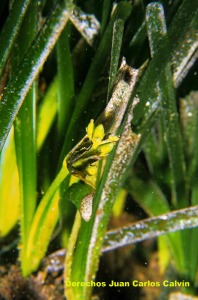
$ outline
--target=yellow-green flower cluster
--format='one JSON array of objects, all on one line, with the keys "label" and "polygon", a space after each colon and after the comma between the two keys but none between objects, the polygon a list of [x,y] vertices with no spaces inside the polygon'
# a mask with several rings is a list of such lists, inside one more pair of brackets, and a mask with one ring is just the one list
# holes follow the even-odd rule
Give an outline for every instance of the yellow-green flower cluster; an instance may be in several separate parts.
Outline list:
[{"label": "yellow-green flower cluster", "polygon": [[98,125],[95,128],[94,122],[93,118],[86,129],[87,134],[88,138],[92,141],[93,144],[91,149],[97,149],[101,152],[100,156],[105,156],[112,150],[115,143],[115,142],[119,140],[120,139],[116,136],[109,136],[109,138],[105,139],[104,140],[105,136],[104,128],[102,124]]},{"label": "yellow-green flower cluster", "polygon": [[[113,148],[115,144],[119,139],[117,136],[110,136],[107,138],[105,138],[105,134],[103,125],[101,124],[100,124],[95,127],[93,118],[88,125],[86,129],[87,134],[88,138],[92,141],[92,146],[89,152],[93,152],[92,153],[96,151],[99,157],[101,158],[109,154]],[[97,161],[87,167],[86,171],[88,175],[92,176],[96,175],[98,162]]]},{"label": "yellow-green flower cluster", "polygon": [[116,136],[109,136],[105,135],[104,128],[102,124],[95,126],[94,121],[95,120],[91,120],[86,129],[87,134],[70,152],[67,156],[66,163],[67,163],[67,167],[71,174],[79,178],[95,188],[98,166],[98,162],[110,152],[119,138]]}]

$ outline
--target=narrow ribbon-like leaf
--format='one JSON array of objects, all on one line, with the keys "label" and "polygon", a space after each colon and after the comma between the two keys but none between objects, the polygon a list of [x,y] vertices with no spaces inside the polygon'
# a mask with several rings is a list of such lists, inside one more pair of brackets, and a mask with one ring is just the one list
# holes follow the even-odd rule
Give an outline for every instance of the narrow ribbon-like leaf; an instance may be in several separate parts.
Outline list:
[{"label": "narrow ribbon-like leaf", "polygon": [[107,100],[108,100],[114,84],[116,78],[120,54],[121,49],[123,32],[124,28],[124,24],[123,20],[119,19],[117,19],[114,24],[113,31],[112,45],[111,54],[111,59],[109,75],[109,83],[108,87]]},{"label": "narrow ribbon-like leaf", "polygon": [[11,9],[10,13],[2,30],[0,36],[0,80],[4,70],[7,60],[9,56],[10,52],[18,33],[20,26],[22,22],[27,9],[31,1],[29,0],[15,0],[15,1]]},{"label": "narrow ribbon-like leaf", "polygon": [[103,252],[109,251],[114,249],[128,245],[133,243],[138,242],[172,232],[177,231],[183,230],[189,228],[198,227],[198,206],[193,207],[187,208],[171,212],[170,213],[151,218],[141,221],[139,221],[126,227],[121,228],[107,232],[104,242],[103,248]]},{"label": "narrow ribbon-like leaf", "polygon": [[[36,132],[35,123],[36,86],[34,82],[32,86],[26,97],[26,98],[21,108],[14,124],[17,161],[19,173],[20,190],[21,194],[20,213],[20,222],[21,242],[22,246],[20,254],[21,265],[23,270],[23,254],[25,253],[31,225],[36,206],[36,188],[37,184],[36,175],[36,159],[35,130]],[[24,54],[30,45],[36,34],[38,26],[38,3],[35,2],[30,4],[22,24],[16,44],[15,44],[11,62],[13,73],[17,68]]]}]

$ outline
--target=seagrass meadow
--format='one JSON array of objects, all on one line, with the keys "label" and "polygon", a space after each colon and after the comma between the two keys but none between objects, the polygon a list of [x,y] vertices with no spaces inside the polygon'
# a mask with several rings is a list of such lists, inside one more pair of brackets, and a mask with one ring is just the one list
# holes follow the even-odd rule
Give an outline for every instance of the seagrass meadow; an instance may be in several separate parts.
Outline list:
[{"label": "seagrass meadow", "polygon": [[0,300],[36,299],[99,300],[122,299],[133,300],[198,300],[198,88],[198,0],[164,0],[158,1],[136,0],[115,1],[107,0],[34,0],[0,0]]}]

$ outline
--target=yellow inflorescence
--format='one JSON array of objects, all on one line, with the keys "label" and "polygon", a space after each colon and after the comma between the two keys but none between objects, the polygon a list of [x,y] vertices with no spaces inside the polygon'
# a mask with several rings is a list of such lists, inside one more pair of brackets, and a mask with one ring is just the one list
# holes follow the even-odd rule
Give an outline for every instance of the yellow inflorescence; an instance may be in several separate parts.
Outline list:
[{"label": "yellow inflorescence", "polygon": [[67,167],[71,174],[79,178],[84,181],[88,184],[95,188],[98,169],[99,160],[100,160],[109,154],[113,148],[115,144],[119,139],[117,136],[110,136],[110,134],[106,135],[104,130],[104,126],[101,124],[95,126],[93,118],[88,125],[86,129],[87,134],[77,146],[68,154],[66,162]]},{"label": "yellow inflorescence", "polygon": [[[93,142],[91,149],[89,151],[93,153],[94,149],[96,151],[97,149],[97,154],[100,158],[104,157],[110,153],[113,148],[115,144],[119,139],[117,136],[110,136],[109,138],[105,139],[105,135],[104,128],[102,124],[100,124],[95,127],[94,122],[93,118],[88,125],[86,129],[87,134],[88,138]],[[90,165],[86,168],[87,178],[92,184],[96,181],[96,177],[98,166],[98,160]]]},{"label": "yellow inflorescence", "polygon": [[111,136],[107,139],[103,139],[105,138],[105,134],[103,125],[101,124],[100,124],[95,127],[93,118],[88,125],[86,129],[88,137],[92,141],[93,145],[92,144],[91,150],[95,149],[100,150],[98,151],[102,153],[98,155],[101,156],[101,157],[106,155],[112,150],[115,143],[115,142],[119,140],[120,139],[116,136]]}]

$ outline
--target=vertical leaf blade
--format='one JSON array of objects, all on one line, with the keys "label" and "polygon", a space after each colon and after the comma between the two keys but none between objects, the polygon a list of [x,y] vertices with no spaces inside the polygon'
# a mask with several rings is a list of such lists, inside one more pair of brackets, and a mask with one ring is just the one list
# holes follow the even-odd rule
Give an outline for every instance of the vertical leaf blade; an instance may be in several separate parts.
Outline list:
[{"label": "vertical leaf blade", "polygon": [[73,69],[70,50],[69,39],[70,28],[68,24],[60,36],[57,45],[57,49],[58,71],[58,131],[59,139],[62,141],[64,136],[61,136],[66,130],[70,117],[73,108],[74,86],[74,78]]},{"label": "vertical leaf blade", "polygon": [[13,5],[8,18],[0,35],[0,46],[1,44],[0,51],[0,80],[11,50],[18,33],[20,26],[22,22],[27,9],[31,1],[29,0],[16,0]]},{"label": "vertical leaf blade", "polygon": [[[14,125],[15,131],[15,137],[17,161],[19,172],[19,177],[21,197],[20,212],[21,239],[22,245],[21,255],[22,269],[23,267],[23,255],[25,251],[33,217],[36,205],[36,156],[35,133],[35,105],[36,87],[34,83],[27,95],[18,115]],[[20,30],[18,39],[16,43],[17,45],[14,49],[12,64],[12,69],[16,70],[24,54],[34,38],[36,34],[38,21],[38,9],[37,2],[35,2],[30,4]]]}]

